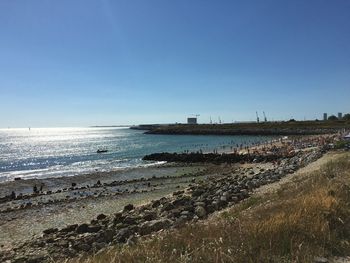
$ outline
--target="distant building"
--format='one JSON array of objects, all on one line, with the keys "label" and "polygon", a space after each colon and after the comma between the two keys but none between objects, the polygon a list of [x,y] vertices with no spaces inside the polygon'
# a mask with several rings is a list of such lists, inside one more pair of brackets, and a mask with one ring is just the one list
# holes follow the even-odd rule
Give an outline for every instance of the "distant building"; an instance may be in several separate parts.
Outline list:
[{"label": "distant building", "polygon": [[187,124],[197,124],[197,118],[194,118],[190,117],[192,118],[187,118]]},{"label": "distant building", "polygon": [[324,113],[323,116],[323,120],[326,121],[328,120],[328,116],[327,113]]},{"label": "distant building", "polygon": [[341,120],[342,118],[343,117],[341,112],[338,112],[338,119]]}]

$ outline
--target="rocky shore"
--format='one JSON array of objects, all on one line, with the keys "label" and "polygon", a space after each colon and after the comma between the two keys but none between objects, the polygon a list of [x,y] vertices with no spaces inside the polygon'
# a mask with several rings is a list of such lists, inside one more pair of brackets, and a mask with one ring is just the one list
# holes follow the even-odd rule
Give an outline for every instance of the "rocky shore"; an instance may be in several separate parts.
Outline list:
[{"label": "rocky shore", "polygon": [[294,156],[294,153],[287,154],[281,155],[283,154],[264,154],[266,155],[258,154],[232,154],[234,153],[229,154],[205,153],[207,154],[201,153],[184,153],[180,154],[174,153],[153,153],[155,154],[146,155],[142,160],[153,161],[165,161],[169,162],[192,163],[215,163],[213,164],[228,163],[265,162],[273,162],[278,161],[283,158],[290,157]]},{"label": "rocky shore", "polygon": [[86,253],[96,252],[103,248],[115,244],[134,244],[138,239],[160,230],[177,227],[194,220],[205,219],[208,215],[248,198],[251,192],[258,187],[274,182],[321,157],[329,148],[325,146],[321,147],[313,148],[297,151],[294,155],[279,159],[278,165],[271,165],[266,168],[255,169],[251,166],[243,167],[229,173],[224,173],[190,184],[188,188],[174,192],[169,196],[154,200],[144,205],[136,206],[130,203],[124,206],[122,210],[108,214],[100,214],[89,223],[72,224],[62,228],[53,228],[45,229],[41,237],[23,244],[12,251],[0,251],[0,262],[47,262],[53,259],[60,259],[64,257],[74,257]]}]

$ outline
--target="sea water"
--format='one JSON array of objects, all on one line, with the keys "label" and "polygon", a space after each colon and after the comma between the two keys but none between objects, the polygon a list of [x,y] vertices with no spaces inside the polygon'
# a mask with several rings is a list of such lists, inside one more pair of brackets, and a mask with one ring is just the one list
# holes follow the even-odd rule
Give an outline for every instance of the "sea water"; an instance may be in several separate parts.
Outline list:
[{"label": "sea water", "polygon": [[[99,171],[111,171],[119,169],[156,165],[157,163],[142,161],[143,155],[159,152],[192,152],[201,151],[206,152],[228,150],[239,145],[247,145],[272,140],[272,136],[222,136],[200,135],[146,135],[142,131],[125,128],[34,128],[30,129],[0,129],[0,182],[11,180],[17,177],[25,179],[34,178],[44,178],[64,176],[71,176]],[[97,153],[97,149],[107,149],[107,153]]]}]

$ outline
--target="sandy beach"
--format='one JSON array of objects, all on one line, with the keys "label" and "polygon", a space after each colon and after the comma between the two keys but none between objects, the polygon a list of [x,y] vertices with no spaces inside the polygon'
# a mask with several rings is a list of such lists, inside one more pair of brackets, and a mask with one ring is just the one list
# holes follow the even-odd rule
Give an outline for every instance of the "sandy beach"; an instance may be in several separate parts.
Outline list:
[{"label": "sandy beach", "polygon": [[[22,198],[0,203],[0,247],[12,248],[14,244],[27,241],[36,236],[41,235],[43,230],[52,227],[62,228],[70,224],[87,222],[101,213],[108,214],[112,211],[118,211],[130,202],[139,205],[172,193],[176,190],[185,188],[195,179],[205,178],[206,168],[202,166],[185,167],[175,165],[173,166],[163,166],[148,168],[141,168],[129,169],[125,171],[102,173],[46,179],[38,179],[11,181],[0,184],[0,190],[1,196],[8,195],[14,190],[17,194],[23,193]],[[44,184],[43,193],[33,194],[33,186]],[[98,180],[102,184],[97,184]]]}]

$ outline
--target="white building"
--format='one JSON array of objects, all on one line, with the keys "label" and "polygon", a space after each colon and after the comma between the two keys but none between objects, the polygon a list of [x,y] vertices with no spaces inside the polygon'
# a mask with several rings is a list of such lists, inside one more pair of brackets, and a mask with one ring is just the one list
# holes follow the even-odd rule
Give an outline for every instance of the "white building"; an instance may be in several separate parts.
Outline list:
[{"label": "white building", "polygon": [[189,117],[191,118],[187,118],[187,124],[197,124],[197,118]]}]

